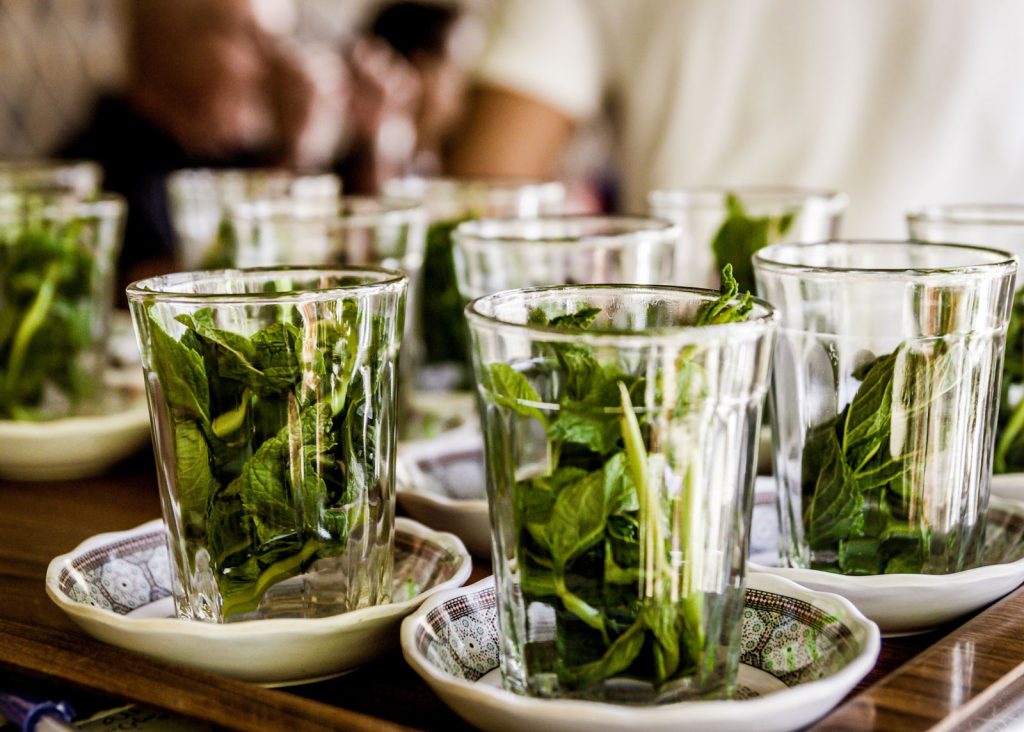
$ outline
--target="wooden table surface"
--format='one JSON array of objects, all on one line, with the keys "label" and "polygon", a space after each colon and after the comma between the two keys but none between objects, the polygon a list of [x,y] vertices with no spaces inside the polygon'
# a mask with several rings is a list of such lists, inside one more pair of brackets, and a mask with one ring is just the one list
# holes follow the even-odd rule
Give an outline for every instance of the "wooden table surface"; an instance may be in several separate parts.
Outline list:
[{"label": "wooden table surface", "polygon": [[[119,685],[116,676],[100,674],[99,659],[113,655],[129,665],[135,661],[88,640],[46,596],[43,577],[50,558],[70,550],[87,537],[102,532],[128,529],[160,515],[154,465],[148,452],[125,462],[103,477],[69,482],[36,483],[0,482],[0,666],[41,675],[58,675],[81,689],[112,691],[117,698],[138,701],[146,698],[144,684]],[[814,729],[871,730],[978,730],[994,722],[1024,715],[1024,588],[961,624],[923,635],[883,640],[881,655],[876,667],[849,698]],[[237,729],[278,726],[291,714],[298,722],[287,725],[295,730],[321,728],[460,730],[469,728],[410,670],[397,650],[350,674],[318,683],[271,691],[217,677],[201,679],[221,691],[203,698],[204,712],[224,699],[218,720],[232,720],[247,706],[268,714],[234,724]],[[178,683],[184,690],[196,671],[145,667],[150,671],[164,673],[161,689],[152,688],[158,704],[184,715],[197,706],[165,691]],[[64,646],[61,654],[32,653],[33,642],[43,649],[57,640]],[[490,573],[485,563],[476,564],[471,582]]]}]

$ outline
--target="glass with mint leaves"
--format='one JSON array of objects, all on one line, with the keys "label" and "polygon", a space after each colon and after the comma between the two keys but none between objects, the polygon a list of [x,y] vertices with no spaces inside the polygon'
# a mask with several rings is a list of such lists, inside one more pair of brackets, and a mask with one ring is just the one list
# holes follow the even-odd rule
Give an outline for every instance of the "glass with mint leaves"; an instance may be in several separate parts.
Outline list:
[{"label": "glass with mint leaves", "polygon": [[769,305],[739,293],[727,270],[723,292],[640,285],[590,285],[511,290],[479,298],[467,306],[484,428],[487,479],[499,613],[501,669],[506,688],[525,695],[643,704],[730,696],[737,668],[757,438],[775,330],[775,316]]},{"label": "glass with mint leaves", "polygon": [[40,191],[0,192],[0,419],[33,421],[100,413],[105,409],[102,385],[107,360],[106,345],[113,295],[114,267],[121,244],[125,207],[122,198],[103,194],[86,202],[67,192]]},{"label": "glass with mint leaves", "polygon": [[952,573],[975,566],[983,540],[991,474],[1001,368],[1017,263],[1013,255],[1000,250],[956,245],[874,241],[835,241],[818,244],[782,244],[760,250],[754,259],[759,294],[779,308],[781,322],[773,375],[772,402],[775,471],[779,501],[781,559],[787,565],[852,575]]},{"label": "glass with mint leaves", "polygon": [[780,186],[745,186],[729,188],[700,187],[656,190],[647,195],[651,215],[670,220],[680,227],[680,240],[689,268],[685,282],[710,287],[717,287],[719,271],[729,263],[742,290],[754,291],[754,282],[751,258],[758,249],[779,242],[818,242],[834,237],[847,202],[844,195],[828,191]]},{"label": "glass with mint leaves", "polygon": [[425,206],[428,218],[420,291],[412,298],[423,304],[409,316],[418,319],[418,329],[423,335],[423,352],[425,367],[419,374],[420,387],[427,389],[447,389],[468,388],[470,383],[468,333],[463,314],[465,303],[457,287],[453,258],[452,232],[463,221],[485,217],[506,217],[529,218],[562,212],[566,193],[563,184],[559,182],[511,178],[461,178],[408,176],[387,181],[383,190],[386,195],[417,200]]},{"label": "glass with mint leaves", "polygon": [[129,303],[143,358],[178,617],[218,623],[269,617],[321,617],[389,601],[393,563],[396,364],[401,337],[407,277],[399,271],[372,268],[279,268],[178,273],[136,282],[128,288]]},{"label": "glass with mint leaves", "polygon": [[169,175],[166,183],[170,217],[176,240],[176,258],[182,267],[190,270],[237,267],[235,234],[229,217],[232,207],[249,201],[285,197],[321,206],[332,206],[341,193],[342,185],[339,177],[329,174],[299,175],[289,170],[274,168],[230,168],[220,169],[196,168],[177,171]]},{"label": "glass with mint leaves", "polygon": [[[922,242],[973,244],[994,247],[1008,251],[1020,257],[1024,255],[1024,204],[951,204],[926,206],[911,212],[907,215],[910,238]],[[1018,280],[1008,328],[1000,391],[999,414],[993,468],[996,474],[1024,472],[1024,282]]]}]

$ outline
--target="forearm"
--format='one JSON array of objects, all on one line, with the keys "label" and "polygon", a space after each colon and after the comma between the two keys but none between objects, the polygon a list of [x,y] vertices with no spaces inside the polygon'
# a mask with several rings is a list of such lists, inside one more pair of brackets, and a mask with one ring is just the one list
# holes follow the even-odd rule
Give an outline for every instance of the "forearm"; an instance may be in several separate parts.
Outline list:
[{"label": "forearm", "polygon": [[445,162],[446,172],[459,176],[496,176],[543,178],[554,176],[574,126],[573,120],[564,113],[538,100],[501,88],[484,86],[473,91],[464,121],[456,134]]}]

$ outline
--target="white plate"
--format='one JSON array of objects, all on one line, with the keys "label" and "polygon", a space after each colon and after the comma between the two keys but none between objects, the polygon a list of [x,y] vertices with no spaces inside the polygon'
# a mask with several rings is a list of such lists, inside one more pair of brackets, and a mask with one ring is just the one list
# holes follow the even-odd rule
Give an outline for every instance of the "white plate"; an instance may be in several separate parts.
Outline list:
[{"label": "white plate", "polygon": [[100,474],[116,463],[137,451],[150,440],[150,420],[140,369],[136,367],[108,371],[106,377],[111,405],[105,413],[37,422],[0,420],[0,477],[16,480],[35,481],[66,480],[88,477]]},{"label": "white plate", "polygon": [[992,495],[1011,500],[1024,502],[1024,473],[1007,473],[1003,474],[993,475],[990,485]]},{"label": "white plate", "polygon": [[87,633],[97,639],[131,651],[256,683],[279,685],[317,679],[351,670],[396,646],[400,621],[426,598],[439,591],[461,586],[471,574],[471,559],[458,537],[433,531],[411,520],[399,518],[396,523],[394,602],[318,619],[270,619],[221,624],[175,619],[163,522],[158,519],[127,531],[101,534],[86,540],[74,550],[50,561],[45,584],[50,598]]},{"label": "white plate", "polygon": [[780,578],[763,575],[750,578],[743,618],[743,647],[736,700],[687,702],[647,707],[629,707],[597,702],[539,699],[516,695],[501,688],[497,667],[499,639],[492,577],[468,587],[434,596],[403,622],[401,636],[403,653],[412,667],[450,707],[471,724],[494,732],[529,729],[564,732],[664,731],[769,732],[798,729],[818,719],[840,702],[873,667],[880,649],[878,628],[841,597],[812,591]]},{"label": "white plate", "polygon": [[397,500],[402,509],[414,518],[434,528],[454,533],[462,539],[472,554],[484,558],[490,558],[490,527],[486,494],[482,436],[477,425],[469,425],[432,439],[400,444],[398,450],[396,481]]},{"label": "white plate", "polygon": [[748,571],[754,574],[771,574],[787,578],[811,589],[840,594],[855,604],[859,610],[878,624],[885,635],[900,635],[924,632],[979,609],[1007,594],[1024,582],[1024,505],[994,498],[991,502],[982,567],[945,575],[901,574],[850,576],[810,569],[775,567],[748,562]]}]

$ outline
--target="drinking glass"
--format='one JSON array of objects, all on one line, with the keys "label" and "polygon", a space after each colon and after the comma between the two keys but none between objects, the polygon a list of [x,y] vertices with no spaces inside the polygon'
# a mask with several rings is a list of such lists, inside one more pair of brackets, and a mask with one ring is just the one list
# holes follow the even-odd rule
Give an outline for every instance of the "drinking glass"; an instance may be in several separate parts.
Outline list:
[{"label": "drinking glass", "polygon": [[728,696],[735,682],[758,433],[776,319],[768,303],[752,300],[747,321],[696,326],[717,292],[636,285],[589,285],[510,290],[473,300],[466,311],[472,336],[474,366],[483,418],[487,480],[499,614],[501,668],[505,686],[514,692],[541,697],[572,697],[641,704]]},{"label": "drinking glass", "polygon": [[168,175],[167,186],[171,221],[177,240],[177,258],[185,269],[232,267],[235,260],[235,241],[228,214],[232,206],[248,201],[271,198],[290,197],[327,206],[333,204],[341,192],[341,182],[335,175],[323,174],[301,176],[282,169],[184,169]]},{"label": "drinking glass", "polygon": [[396,363],[401,336],[407,278],[399,271],[372,268],[269,268],[172,274],[136,282],[128,288],[129,303],[143,359],[178,617],[217,623],[268,617],[319,617],[390,601],[393,563]]},{"label": "drinking glass", "polygon": [[688,268],[677,282],[707,287],[717,287],[722,267],[729,262],[742,291],[754,291],[751,257],[756,250],[777,242],[816,242],[835,237],[847,201],[844,195],[829,191],[786,187],[748,187],[730,188],[688,188],[655,190],[648,195],[650,214],[675,222],[680,228],[680,242]]},{"label": "drinking glass", "polygon": [[852,574],[957,572],[976,563],[984,533],[998,401],[998,383],[1017,261],[1010,253],[987,248],[910,242],[834,241],[825,243],[774,245],[753,256],[759,294],[778,308],[781,320],[772,388],[774,465],[779,497],[781,558],[789,565]]},{"label": "drinking glass", "polygon": [[[910,239],[926,242],[972,244],[995,247],[1009,251],[1019,258],[1024,255],[1024,205],[1004,204],[954,204],[938,206],[926,206],[911,212],[907,215]],[[993,467],[995,473],[1024,472],[1024,283],[1018,281],[1008,328],[1001,384],[998,422]]]},{"label": "drinking glass", "polygon": [[639,284],[678,284],[687,263],[680,256],[679,229],[667,221],[643,217],[598,215],[594,216],[555,216],[532,219],[486,219],[463,222],[454,231],[456,274],[459,290],[465,301],[501,290],[549,285],[618,283]]},{"label": "drinking glass", "polygon": [[84,202],[71,193],[32,191],[0,193],[0,419],[41,420],[103,412],[106,402],[102,383],[106,361],[106,345],[113,299],[114,268],[121,243],[125,210],[123,199],[106,194]]},{"label": "drinking glass", "polygon": [[458,224],[469,219],[488,217],[508,217],[529,218],[561,212],[565,201],[565,188],[560,182],[519,179],[428,178],[406,177],[387,181],[383,187],[386,195],[412,199],[423,202],[428,218],[421,292],[413,296],[423,305],[414,314],[424,335],[424,360],[427,366],[419,375],[423,388],[454,388],[468,385],[470,380],[468,362],[468,335],[463,314],[464,301],[458,293],[452,256],[452,232]]},{"label": "drinking glass", "polygon": [[67,193],[83,199],[99,193],[102,177],[102,169],[96,162],[82,160],[30,159],[24,160],[0,160],[0,192],[8,192]]}]

